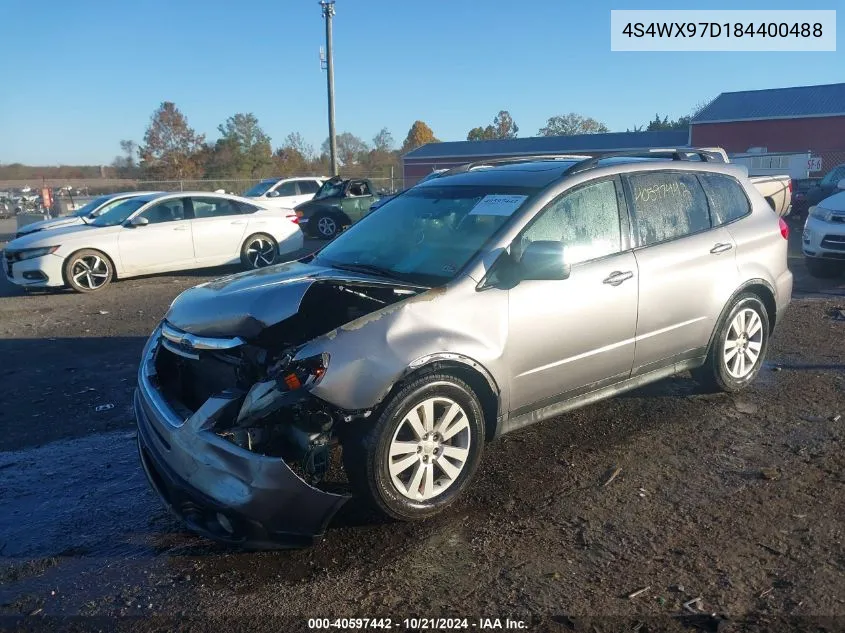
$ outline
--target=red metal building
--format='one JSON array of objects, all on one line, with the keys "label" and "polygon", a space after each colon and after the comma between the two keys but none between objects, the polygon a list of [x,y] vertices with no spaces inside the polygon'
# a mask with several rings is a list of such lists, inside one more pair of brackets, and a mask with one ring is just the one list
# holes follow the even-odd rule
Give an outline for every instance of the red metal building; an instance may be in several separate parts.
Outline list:
[{"label": "red metal building", "polygon": [[820,169],[809,176],[820,176],[839,164],[845,163],[845,83],[823,85],[722,93],[693,118],[690,128],[690,144],[694,146],[721,146],[729,153],[741,153],[760,147],[763,151],[797,153],[810,151],[813,156],[822,158]]}]

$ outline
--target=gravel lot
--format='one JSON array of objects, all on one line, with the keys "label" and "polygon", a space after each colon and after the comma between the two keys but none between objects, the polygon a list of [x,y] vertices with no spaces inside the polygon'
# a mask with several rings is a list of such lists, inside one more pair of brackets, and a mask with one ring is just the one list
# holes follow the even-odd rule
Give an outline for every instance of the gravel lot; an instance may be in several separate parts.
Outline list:
[{"label": "gravel lot", "polygon": [[[405,617],[460,616],[479,626],[481,617],[521,619],[531,631],[629,630],[640,622],[649,630],[716,630],[717,618],[728,618],[727,630],[767,630],[782,623],[810,627],[816,617],[845,616],[845,552],[842,523],[845,501],[845,323],[830,316],[835,307],[845,308],[845,278],[821,281],[806,276],[797,239],[793,241],[794,301],[772,343],[769,361],[752,389],[738,396],[704,394],[684,375],[514,433],[489,446],[469,493],[444,515],[413,525],[378,522],[353,502],[338,516],[321,545],[302,551],[247,553],[219,547],[183,531],[149,491],[136,459],[130,397],[143,342],[179,291],[228,271],[216,270],[121,281],[94,297],[61,292],[24,292],[0,279],[0,500],[0,629],[174,630],[173,616],[193,618],[193,630],[304,631],[307,617],[391,617],[395,626]],[[13,223],[0,220],[0,240],[14,229]]]}]

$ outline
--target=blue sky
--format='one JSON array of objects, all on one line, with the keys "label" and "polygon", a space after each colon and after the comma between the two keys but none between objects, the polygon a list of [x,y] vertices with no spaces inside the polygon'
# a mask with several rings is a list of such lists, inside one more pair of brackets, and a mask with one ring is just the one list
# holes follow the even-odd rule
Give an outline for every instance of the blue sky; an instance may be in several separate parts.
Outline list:
[{"label": "blue sky", "polygon": [[[488,124],[500,109],[509,109],[523,136],[535,135],[548,117],[572,111],[599,119],[616,132],[648,121],[656,111],[675,118],[724,91],[843,82],[842,43],[837,53],[610,53],[610,9],[799,9],[794,0],[669,2],[662,0],[570,1],[454,0],[337,0],[335,28],[336,118],[338,132],[348,131],[368,141],[384,126],[400,144],[414,119],[426,120],[441,140],[463,140],[471,127]],[[214,140],[217,126],[235,112],[253,112],[276,146],[295,130],[317,149],[327,135],[325,73],[319,69],[318,49],[324,42],[324,26],[316,0],[72,0],[1,0],[0,60],[0,162],[39,164],[108,164],[119,152],[119,139],[141,140],[152,113],[164,99],[176,102],[196,130]],[[838,2],[823,0],[805,8],[836,9]],[[837,30],[842,33],[844,11],[839,11]]]}]

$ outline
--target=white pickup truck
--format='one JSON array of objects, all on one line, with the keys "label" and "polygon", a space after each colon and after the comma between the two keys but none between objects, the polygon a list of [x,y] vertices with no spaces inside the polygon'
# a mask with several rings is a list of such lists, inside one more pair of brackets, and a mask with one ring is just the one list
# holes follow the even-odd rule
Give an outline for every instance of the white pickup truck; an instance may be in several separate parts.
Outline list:
[{"label": "white pickup truck", "polygon": [[[751,182],[766,200],[779,217],[784,217],[788,215],[791,209],[792,189],[792,181],[790,175],[762,175],[760,176],[748,176]],[[716,153],[722,156],[724,162],[728,163],[730,160],[724,149],[717,147],[712,148],[703,148],[703,150]]]}]

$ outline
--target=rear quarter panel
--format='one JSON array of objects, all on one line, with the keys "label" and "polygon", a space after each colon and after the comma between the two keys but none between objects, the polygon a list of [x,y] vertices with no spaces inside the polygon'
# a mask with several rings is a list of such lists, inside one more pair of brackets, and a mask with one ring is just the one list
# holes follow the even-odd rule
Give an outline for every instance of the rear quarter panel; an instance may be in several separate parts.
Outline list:
[{"label": "rear quarter panel", "polygon": [[781,234],[778,217],[772,210],[761,194],[750,182],[742,183],[752,204],[752,214],[726,225],[737,245],[736,261],[742,283],[758,279],[765,281],[775,292],[778,309],[782,309],[790,301],[792,286],[792,276],[788,268],[787,260],[788,242]]}]

